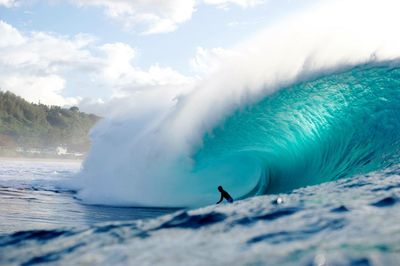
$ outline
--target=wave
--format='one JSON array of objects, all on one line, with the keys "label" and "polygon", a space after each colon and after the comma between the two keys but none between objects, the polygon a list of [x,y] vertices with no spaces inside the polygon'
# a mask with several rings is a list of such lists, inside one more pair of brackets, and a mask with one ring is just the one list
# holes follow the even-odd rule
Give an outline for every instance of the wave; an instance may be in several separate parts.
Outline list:
[{"label": "wave", "polygon": [[[217,72],[199,82],[196,88],[188,94],[181,95],[158,107],[144,106],[143,111],[108,120],[100,124],[92,133],[93,147],[74,185],[82,199],[89,203],[116,205],[175,206],[195,206],[214,203],[218,197],[216,186],[223,185],[236,199],[267,193],[286,192],[298,187],[316,184],[386,167],[398,162],[397,149],[399,138],[399,72],[400,39],[395,33],[400,22],[395,12],[396,1],[356,1],[331,2],[318,5],[268,28],[235,48],[235,56],[227,60]],[[362,4],[363,9],[354,12]]]},{"label": "wave", "polygon": [[249,184],[256,184],[257,189],[251,192],[257,194],[287,192],[295,188],[320,183],[388,167],[399,162],[400,124],[400,68],[383,66],[362,66],[350,70],[292,86],[241,110],[235,112],[209,134],[205,135],[203,147],[195,153],[193,171],[208,171],[207,175],[213,175],[214,185],[221,181],[223,176],[229,178],[228,185],[232,187],[246,179]]}]

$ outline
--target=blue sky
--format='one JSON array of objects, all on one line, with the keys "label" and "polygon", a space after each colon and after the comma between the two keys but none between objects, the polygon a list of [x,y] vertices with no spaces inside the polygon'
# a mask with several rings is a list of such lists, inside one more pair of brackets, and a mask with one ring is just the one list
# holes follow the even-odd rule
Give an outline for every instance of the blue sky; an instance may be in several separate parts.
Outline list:
[{"label": "blue sky", "polygon": [[205,73],[200,73],[196,63],[201,62],[205,66],[214,62],[213,57],[229,54],[229,49],[248,38],[259,30],[305,6],[312,1],[208,0],[201,1],[181,0],[154,0],[150,1],[124,0],[113,1],[109,0],[32,1],[26,0],[0,0],[0,33],[6,44],[0,45],[0,69],[3,73],[0,77],[0,86],[2,90],[9,90],[21,95],[30,101],[51,104],[66,105],[79,104],[83,102],[103,102],[115,97],[123,97],[126,93],[158,86],[176,86],[189,83]]}]

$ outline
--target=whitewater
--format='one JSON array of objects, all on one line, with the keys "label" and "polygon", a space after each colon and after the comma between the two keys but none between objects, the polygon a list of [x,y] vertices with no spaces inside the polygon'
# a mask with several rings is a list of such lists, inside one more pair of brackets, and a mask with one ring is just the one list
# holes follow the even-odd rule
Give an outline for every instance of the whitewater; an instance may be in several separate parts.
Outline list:
[{"label": "whitewater", "polygon": [[[56,264],[85,265],[227,265],[397,265],[400,260],[400,152],[400,36],[398,32],[400,3],[390,0],[346,1],[323,1],[316,3],[271,25],[234,47],[229,57],[221,59],[216,69],[198,79],[190,86],[169,91],[141,91],[131,103],[97,125],[91,133],[92,147],[84,163],[71,165],[48,163],[1,163],[0,168],[0,195],[4,217],[0,227],[0,265]],[[220,184],[236,199],[233,204],[214,205],[219,198],[217,188]]]}]

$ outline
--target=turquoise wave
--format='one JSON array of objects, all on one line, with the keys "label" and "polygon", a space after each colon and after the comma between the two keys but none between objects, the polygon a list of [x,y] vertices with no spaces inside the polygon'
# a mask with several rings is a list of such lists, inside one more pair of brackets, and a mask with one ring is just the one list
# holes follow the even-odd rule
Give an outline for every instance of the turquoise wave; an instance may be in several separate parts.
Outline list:
[{"label": "turquoise wave", "polygon": [[399,162],[400,132],[400,68],[396,66],[380,66],[366,65],[291,86],[233,113],[204,137],[202,146],[192,155],[193,163],[192,172],[229,186],[231,190],[240,192],[243,197],[259,194],[287,192],[297,188],[352,176],[388,167]]}]

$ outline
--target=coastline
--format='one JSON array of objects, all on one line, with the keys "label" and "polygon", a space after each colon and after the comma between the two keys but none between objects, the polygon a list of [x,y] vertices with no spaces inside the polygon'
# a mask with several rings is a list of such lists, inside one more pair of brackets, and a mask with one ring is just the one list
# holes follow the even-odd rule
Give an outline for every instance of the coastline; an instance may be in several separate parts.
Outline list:
[{"label": "coastline", "polygon": [[50,158],[44,157],[20,157],[4,156],[0,156],[0,161],[16,161],[35,162],[45,162],[64,163],[72,163],[81,164],[84,160],[84,158],[80,159],[66,158],[54,158],[48,157]]}]

